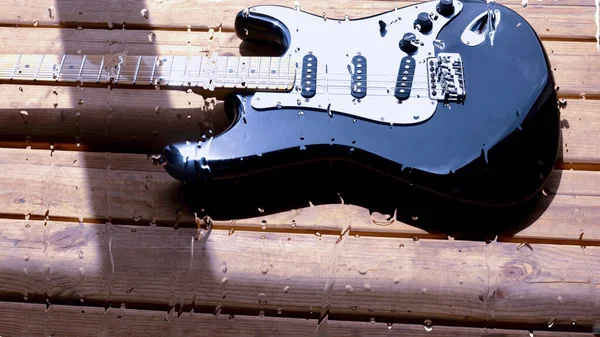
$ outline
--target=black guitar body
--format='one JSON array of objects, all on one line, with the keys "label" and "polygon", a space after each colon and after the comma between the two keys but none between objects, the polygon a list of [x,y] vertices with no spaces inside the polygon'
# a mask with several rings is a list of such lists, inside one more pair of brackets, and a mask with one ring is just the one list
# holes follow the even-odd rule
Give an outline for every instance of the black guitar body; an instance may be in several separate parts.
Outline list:
[{"label": "black guitar body", "polygon": [[[336,104],[312,108],[299,101],[299,106],[275,106],[271,108],[257,108],[252,105],[255,94],[235,93],[226,102],[232,124],[224,133],[206,140],[170,145],[164,149],[165,168],[169,174],[181,181],[231,185],[221,181],[286,169],[294,176],[308,179],[317,172],[308,167],[336,162],[343,163],[340,167],[358,166],[362,175],[354,178],[363,182],[372,178],[381,183],[383,177],[391,184],[380,188],[381,193],[395,193],[395,182],[414,189],[464,203],[487,206],[505,206],[519,204],[537,195],[543,187],[553,169],[559,148],[559,115],[555,85],[546,54],[535,32],[523,18],[508,8],[495,4],[494,9],[502,15],[492,37],[484,32],[484,40],[476,45],[467,45],[461,39],[464,30],[479,15],[488,10],[488,3],[479,1],[463,1],[462,10],[441,27],[436,38],[446,44],[443,49],[435,47],[434,55],[413,55],[415,61],[445,53],[457,53],[462,57],[467,95],[463,100],[426,102],[436,108],[431,117],[412,123],[381,121],[334,109]],[[303,31],[303,20],[287,22],[280,18],[257,13],[252,10],[238,14],[236,21],[237,35],[248,42],[266,41],[279,45],[286,53],[297,55],[299,73],[302,68],[302,58],[312,45],[294,46],[292,31]],[[361,36],[336,36],[337,32],[324,31],[313,37],[315,44],[343,40],[346,44],[359,45],[363,43],[393,45],[398,60],[409,54],[399,48],[399,40],[408,32],[395,30],[394,21],[387,20],[383,26],[377,16],[349,21],[328,19],[332,23],[365,25]],[[379,99],[393,99],[397,110],[390,113],[414,115],[414,106],[389,95]],[[307,18],[325,20],[311,14],[283,8]],[[378,62],[366,55],[370,70]],[[389,68],[389,73],[396,77],[399,67]],[[382,15],[403,14],[403,8]],[[413,22],[414,18],[404,16],[401,20]],[[347,188],[352,188],[353,182],[349,180]],[[495,22],[488,21],[486,30]],[[331,49],[331,53],[347,53]]]}]

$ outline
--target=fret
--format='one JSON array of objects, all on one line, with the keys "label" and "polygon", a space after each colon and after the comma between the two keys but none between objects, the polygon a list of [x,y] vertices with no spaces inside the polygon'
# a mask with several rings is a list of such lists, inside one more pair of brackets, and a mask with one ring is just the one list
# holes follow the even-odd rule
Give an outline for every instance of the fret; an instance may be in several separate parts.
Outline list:
[{"label": "fret", "polygon": [[58,71],[58,73],[55,78],[58,81],[66,58],[66,55],[63,55],[61,61]]},{"label": "fret", "polygon": [[200,82],[202,79],[202,83],[201,87],[203,88],[205,88],[205,81],[201,74],[202,66],[206,58],[203,56],[201,56],[200,59],[200,63],[198,71],[198,77],[197,86],[199,86],[200,88]]},{"label": "fret", "polygon": [[35,74],[34,80],[35,82],[38,78],[41,67],[44,60],[45,55],[42,55],[39,63]]},{"label": "fret", "polygon": [[172,57],[170,61],[169,76],[169,78],[166,84],[167,85],[169,85],[171,81],[171,76],[173,67],[175,62],[174,61],[174,57]]},{"label": "fret", "polygon": [[188,66],[189,58],[186,58],[185,66],[184,69],[182,77],[182,86],[188,85],[186,84],[190,81],[188,81],[188,77],[187,70]]},{"label": "fret", "polygon": [[19,65],[20,61],[22,57],[22,53],[18,58],[13,69],[12,75],[10,79],[12,80],[14,77],[17,69]]},{"label": "fret", "polygon": [[114,82],[116,85],[119,81],[119,79],[121,74],[122,64],[123,60],[120,60],[122,61],[117,64],[117,74],[116,78]]},{"label": "fret", "polygon": [[278,63],[276,72],[277,75],[275,84],[275,88],[278,89],[279,89],[280,76],[281,72],[281,67],[282,61],[281,63],[281,58],[278,58]]},{"label": "fret", "polygon": [[159,59],[157,55],[154,62],[154,63],[150,80],[150,84],[153,84],[154,80],[155,73],[157,65]]},{"label": "fret", "polygon": [[136,84],[141,83],[148,84],[152,83],[153,71],[155,71],[156,60],[156,56],[142,56],[138,72],[137,73]]},{"label": "fret", "polygon": [[105,56],[102,56],[102,58],[100,66],[97,77],[96,82],[96,83],[100,83],[102,72],[104,65],[105,60]]},{"label": "fret", "polygon": [[187,81],[185,77],[186,73],[185,73],[187,66],[187,56],[173,56],[171,67],[169,73],[169,85],[179,85],[184,86]]},{"label": "fret", "polygon": [[269,57],[268,75],[267,79],[266,88],[269,88],[271,83],[271,73],[272,75],[271,69],[272,61],[273,57]]},{"label": "fret", "polygon": [[[238,75],[240,82],[240,86],[242,87],[246,87],[247,85],[247,80],[249,69],[249,58],[247,57],[240,57],[238,69]],[[240,76],[239,72],[241,66],[242,73]]]},{"label": "fret", "polygon": [[139,56],[139,58],[136,67],[133,80],[133,84],[136,84],[139,71],[141,63],[143,56]]},{"label": "fret", "polygon": [[226,87],[228,83],[228,77],[230,77],[229,75],[233,73],[233,69],[231,65],[231,59],[233,58],[228,56],[227,58],[224,76],[223,77],[223,86]]},{"label": "fret", "polygon": [[80,68],[78,76],[78,80],[81,80],[81,78],[84,67],[87,57],[87,55],[84,55]]}]

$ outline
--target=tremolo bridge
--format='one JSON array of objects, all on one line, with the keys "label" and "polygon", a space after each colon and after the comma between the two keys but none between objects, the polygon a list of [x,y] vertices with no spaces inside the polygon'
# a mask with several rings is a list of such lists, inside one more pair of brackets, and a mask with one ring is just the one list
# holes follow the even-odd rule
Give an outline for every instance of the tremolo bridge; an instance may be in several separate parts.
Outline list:
[{"label": "tremolo bridge", "polygon": [[464,78],[463,64],[461,56],[456,53],[439,53],[437,57],[432,57],[427,59],[429,95],[430,99],[442,101],[454,101],[463,102],[466,96],[466,90]]}]

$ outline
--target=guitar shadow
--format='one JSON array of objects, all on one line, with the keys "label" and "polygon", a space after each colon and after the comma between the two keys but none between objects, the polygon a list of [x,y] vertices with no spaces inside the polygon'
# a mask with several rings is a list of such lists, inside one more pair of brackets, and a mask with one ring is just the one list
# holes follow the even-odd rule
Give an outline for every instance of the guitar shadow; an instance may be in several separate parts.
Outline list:
[{"label": "guitar shadow", "polygon": [[[388,177],[381,175],[374,175],[369,169],[348,163],[326,161],[308,166],[274,170],[249,177],[241,177],[234,181],[204,182],[200,185],[190,184],[183,186],[183,201],[187,207],[202,215],[209,215],[216,220],[229,220],[263,216],[307,207],[311,204],[315,205],[344,203],[363,207],[370,211],[385,214],[396,214],[396,220],[424,230],[433,235],[448,235],[462,239],[485,240],[492,239],[497,235],[501,237],[511,237],[528,227],[541,217],[552,202],[561,180],[562,170],[553,170],[544,192],[524,203],[515,206],[496,208],[467,205],[425,192],[419,189],[400,182],[391,182]],[[561,154],[557,161],[562,162],[562,141],[560,145]]]}]

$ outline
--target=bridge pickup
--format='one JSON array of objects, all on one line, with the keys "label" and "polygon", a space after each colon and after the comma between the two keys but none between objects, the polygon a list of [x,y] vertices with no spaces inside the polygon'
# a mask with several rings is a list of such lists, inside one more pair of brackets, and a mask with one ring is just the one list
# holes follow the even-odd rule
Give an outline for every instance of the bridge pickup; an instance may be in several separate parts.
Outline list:
[{"label": "bridge pickup", "polygon": [[365,97],[367,92],[367,62],[365,57],[361,55],[357,55],[352,58],[352,63],[354,67],[354,73],[352,74],[351,89],[351,94],[354,98],[361,99]]},{"label": "bridge pickup", "polygon": [[316,92],[317,84],[317,69],[318,61],[316,56],[312,54],[308,54],[303,57],[301,80],[301,95],[306,98],[310,98],[315,96]]},{"label": "bridge pickup", "polygon": [[405,100],[409,98],[412,86],[415,70],[416,63],[413,57],[409,56],[405,56],[401,61],[398,74],[394,92],[394,96],[399,100]]},{"label": "bridge pickup", "polygon": [[428,76],[429,96],[431,100],[446,101],[464,101],[466,94],[466,89],[464,77],[464,72],[462,59],[460,55],[456,53],[441,53],[436,57],[427,58],[428,70]]}]

